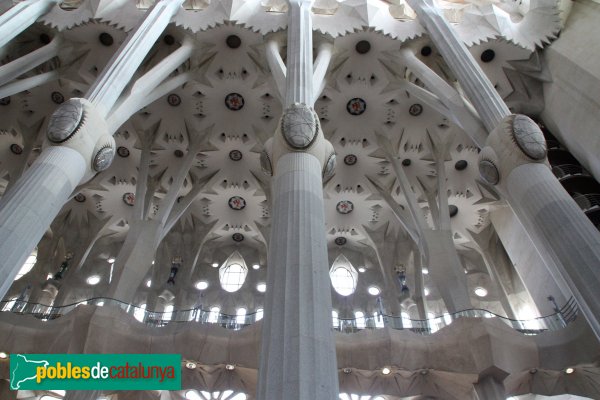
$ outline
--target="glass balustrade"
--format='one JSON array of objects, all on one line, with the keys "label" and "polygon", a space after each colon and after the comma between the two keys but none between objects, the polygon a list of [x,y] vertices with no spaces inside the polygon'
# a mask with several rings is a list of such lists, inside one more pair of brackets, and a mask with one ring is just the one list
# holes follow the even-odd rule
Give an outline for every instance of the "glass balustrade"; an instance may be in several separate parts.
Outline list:
[{"label": "glass balustrade", "polygon": [[[168,305],[163,312],[146,310],[146,305],[136,306],[113,299],[100,297],[80,301],[72,304],[61,306],[54,306],[28,302],[15,299],[0,301],[0,311],[31,315],[39,319],[46,321],[58,318],[72,311],[79,306],[86,305],[104,307],[116,307],[129,314],[142,323],[155,327],[160,327],[175,323],[195,322],[205,324],[214,324],[227,329],[238,330],[263,318],[263,310],[259,309],[254,312],[250,313],[243,309],[239,309],[237,313],[232,315],[221,313],[219,307],[214,307],[208,310],[197,308],[182,310],[175,310]],[[400,316],[392,316],[379,313],[367,314],[359,311],[355,313],[355,318],[340,318],[336,312],[332,317],[332,326],[334,330],[345,333],[351,333],[367,329],[376,329],[388,327],[394,329],[406,329],[422,335],[431,335],[459,318],[497,318],[512,328],[527,335],[533,335],[548,331],[555,331],[563,328],[576,319],[578,314],[578,308],[574,299],[570,299],[563,308],[551,315],[528,320],[513,320],[482,309],[470,309],[451,314],[447,313],[423,320],[411,319],[404,313]]]}]

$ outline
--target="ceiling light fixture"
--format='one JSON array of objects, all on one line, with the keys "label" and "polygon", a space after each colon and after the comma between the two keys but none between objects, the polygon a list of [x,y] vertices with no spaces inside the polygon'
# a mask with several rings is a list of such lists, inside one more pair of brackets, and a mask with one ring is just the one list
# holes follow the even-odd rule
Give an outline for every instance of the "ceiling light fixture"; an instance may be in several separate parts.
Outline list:
[{"label": "ceiling light fixture", "polygon": [[430,294],[430,290],[428,288],[424,288],[424,295],[427,296]]},{"label": "ceiling light fixture", "polygon": [[475,288],[474,293],[479,297],[483,297],[487,296],[488,292],[485,288],[480,287],[476,287],[478,288]]},{"label": "ceiling light fixture", "polygon": [[219,267],[219,264],[218,263],[214,263],[213,262],[212,267],[215,268]]},{"label": "ceiling light fixture", "polygon": [[146,287],[150,288],[152,284],[152,280],[148,279],[146,282]]},{"label": "ceiling light fixture", "polygon": [[0,359],[4,359],[8,358],[8,354],[4,352],[0,352]]},{"label": "ceiling light fixture", "polygon": [[258,283],[256,287],[258,291],[262,293],[266,292],[266,283],[262,282],[260,283]]},{"label": "ceiling light fixture", "polygon": [[259,264],[255,264],[251,267],[255,270],[256,270],[260,269],[260,265]]},{"label": "ceiling light fixture", "polygon": [[370,286],[368,289],[368,293],[371,295],[375,296],[379,295],[381,291],[380,290],[378,287],[374,286]]},{"label": "ceiling light fixture", "polygon": [[109,258],[108,257],[107,262],[111,264],[115,262],[115,258],[111,257],[112,258]]},{"label": "ceiling light fixture", "polygon": [[358,270],[361,274],[362,273],[366,272],[366,269],[363,267],[359,267]]},{"label": "ceiling light fixture", "polygon": [[86,282],[90,285],[95,285],[99,283],[101,279],[100,276],[96,275],[93,275],[89,277]]},{"label": "ceiling light fixture", "polygon": [[574,373],[575,370],[573,369],[575,368],[569,367],[565,369],[565,373],[568,374],[570,374]]},{"label": "ceiling light fixture", "polygon": [[195,287],[199,290],[204,290],[209,286],[207,281],[200,281],[196,283]]},{"label": "ceiling light fixture", "polygon": [[389,375],[391,373],[391,369],[387,367],[383,367],[381,371],[383,375]]},{"label": "ceiling light fixture", "polygon": [[429,270],[427,268],[423,268],[422,270],[422,274],[424,275],[428,275],[429,274]]},{"label": "ceiling light fixture", "polygon": [[231,371],[235,370],[235,365],[231,364],[226,364],[225,367],[226,370]]},{"label": "ceiling light fixture", "polygon": [[192,370],[196,369],[197,365],[196,363],[189,361],[185,363],[185,367],[191,370]]}]

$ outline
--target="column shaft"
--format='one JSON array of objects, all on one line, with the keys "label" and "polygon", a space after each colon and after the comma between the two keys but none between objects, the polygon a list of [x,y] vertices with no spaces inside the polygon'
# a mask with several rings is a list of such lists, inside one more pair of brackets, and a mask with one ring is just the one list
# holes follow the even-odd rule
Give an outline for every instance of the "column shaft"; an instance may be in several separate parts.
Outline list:
[{"label": "column shaft", "polygon": [[598,231],[568,194],[563,189],[548,167],[542,164],[526,164],[514,169],[507,179],[507,191],[511,206],[528,232],[538,237],[544,247],[544,251],[555,260],[560,275],[565,280],[596,335],[600,338],[600,293],[599,289],[600,275],[600,235]]},{"label": "column shaft", "polygon": [[0,299],[6,294],[21,266],[39,241],[50,224],[81,179],[85,170],[85,162],[80,153],[69,148],[59,147],[50,147],[45,149],[17,183],[0,201],[0,276],[4,277],[0,285]]},{"label": "column shaft", "polygon": [[313,90],[319,88],[313,88],[313,60],[312,37],[312,28],[311,11],[312,1],[302,0],[294,0],[289,2],[288,34],[286,89],[285,108],[295,103],[302,103],[312,107],[314,103],[313,100]]},{"label": "column shaft", "polygon": [[26,0],[15,5],[0,17],[0,49],[4,46],[35,22],[40,17],[50,10],[52,6],[58,2],[58,0]]},{"label": "column shaft", "polygon": [[265,314],[262,331],[262,344],[258,391],[258,400],[286,399],[291,400],[338,400],[338,380],[334,340],[331,328],[331,296],[324,225],[324,211],[320,162],[313,156],[305,153],[288,153],[279,159],[272,187],[273,201],[272,230],[269,248],[268,287],[265,303]]},{"label": "column shaft", "polygon": [[408,0],[409,5],[416,13],[420,22],[425,26],[438,51],[443,55],[445,61],[454,73],[468,97],[479,114],[486,128],[491,131],[497,126],[502,119],[511,113],[505,103],[465,45],[448,22],[444,18],[431,0]]}]

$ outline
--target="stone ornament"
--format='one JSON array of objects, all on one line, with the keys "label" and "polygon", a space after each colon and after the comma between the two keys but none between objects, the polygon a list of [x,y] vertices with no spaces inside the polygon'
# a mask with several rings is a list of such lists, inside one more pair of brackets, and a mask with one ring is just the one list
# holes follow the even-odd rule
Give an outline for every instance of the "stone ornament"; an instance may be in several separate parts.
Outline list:
[{"label": "stone ornament", "polygon": [[363,114],[366,110],[366,103],[363,99],[359,98],[354,98],[350,100],[349,100],[346,107],[348,112],[352,115],[357,116]]},{"label": "stone ornament", "polygon": [[343,200],[339,202],[338,202],[336,206],[336,210],[341,214],[348,214],[352,212],[354,208],[353,204],[351,201],[347,200]]},{"label": "stone ornament", "polygon": [[124,194],[122,198],[125,204],[129,206],[134,206],[135,202],[135,194],[131,192],[128,192]]},{"label": "stone ornament", "polygon": [[233,161],[240,161],[243,157],[243,155],[241,151],[237,150],[231,150],[229,154],[229,158]]},{"label": "stone ornament", "polygon": [[323,169],[323,179],[326,180],[330,178],[334,175],[335,171],[336,163],[336,154],[332,153],[327,160],[327,161]]},{"label": "stone ornament", "polygon": [[547,151],[546,142],[542,132],[538,125],[530,118],[524,115],[516,115],[513,120],[512,130],[514,140],[523,153],[530,158],[537,161],[542,160],[546,157]]},{"label": "stone ornament", "polygon": [[233,241],[238,242],[242,242],[244,239],[244,235],[240,233],[234,233],[232,236]]},{"label": "stone ornament", "polygon": [[10,149],[13,154],[18,155],[22,154],[23,152],[23,148],[18,144],[11,144]]},{"label": "stone ornament", "polygon": [[69,100],[64,103],[54,112],[50,118],[47,130],[47,136],[49,141],[57,144],[65,142],[75,134],[81,125],[84,119],[84,106],[80,99],[75,98]]},{"label": "stone ornament", "polygon": [[230,208],[234,210],[241,210],[245,208],[246,206],[246,200],[239,196],[234,196],[229,199],[228,203]]},{"label": "stone ornament", "polygon": [[479,171],[482,178],[488,183],[494,185],[498,184],[500,179],[500,175],[498,169],[494,163],[489,160],[484,159],[479,161]]},{"label": "stone ornament", "polygon": [[281,124],[281,129],[283,136],[288,144],[295,149],[305,149],[311,145],[318,136],[318,126],[317,117],[312,109],[303,104],[294,104],[287,109],[284,113]]},{"label": "stone ornament", "polygon": [[96,154],[93,161],[93,169],[98,172],[106,170],[111,164],[113,160],[115,155],[115,151],[113,147],[102,147]]},{"label": "stone ornament", "polygon": [[355,165],[356,164],[358,160],[356,155],[352,154],[349,154],[344,157],[344,163],[349,166]]},{"label": "stone ornament", "polygon": [[129,156],[130,154],[130,152],[127,147],[121,146],[117,148],[117,153],[120,157],[125,158]]},{"label": "stone ornament", "polygon": [[51,100],[56,104],[60,104],[64,103],[65,99],[63,94],[57,91],[55,91],[51,93]]},{"label": "stone ornament", "polygon": [[83,194],[81,193],[79,193],[74,196],[74,200],[77,202],[82,203],[86,201],[86,196]]},{"label": "stone ornament", "polygon": [[416,104],[412,104],[409,108],[409,114],[412,116],[419,116],[423,111],[423,107],[421,104],[415,103]]},{"label": "stone ornament", "polygon": [[347,243],[347,239],[343,237],[336,237],[335,240],[335,244],[341,246],[346,244]]},{"label": "stone ornament", "polygon": [[237,111],[242,109],[245,103],[243,96],[237,93],[229,93],[225,98],[225,104],[228,109],[233,111]]}]

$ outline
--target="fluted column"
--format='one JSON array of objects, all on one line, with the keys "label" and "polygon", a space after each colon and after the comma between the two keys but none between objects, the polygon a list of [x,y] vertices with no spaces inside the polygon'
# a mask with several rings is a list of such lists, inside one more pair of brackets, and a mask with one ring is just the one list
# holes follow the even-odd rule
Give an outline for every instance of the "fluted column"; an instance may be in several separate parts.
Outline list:
[{"label": "fluted column", "polygon": [[42,16],[48,12],[59,0],[26,0],[17,4],[0,16],[0,49],[39,19]]},{"label": "fluted column", "polygon": [[102,74],[90,89],[85,99],[72,98],[61,105],[51,117],[48,124],[47,139],[41,154],[28,170],[4,196],[0,202],[0,271],[5,279],[0,287],[0,298],[3,298],[21,266],[77,185],[90,179],[97,173],[106,169],[110,166],[116,150],[114,139],[106,123],[106,117],[148,52],[179,8],[184,0],[161,0],[150,9],[144,19],[119,49]]},{"label": "fluted column", "polygon": [[0,278],[0,299],[7,292],[19,270],[52,221],[83,176],[85,169],[85,161],[78,151],[64,147],[50,147],[40,155],[19,181],[0,201]]},{"label": "fluted column", "polygon": [[262,336],[257,400],[285,399],[290,400],[339,400],[338,376],[335,345],[331,323],[332,310],[325,226],[322,177],[331,174],[335,166],[335,156],[332,145],[325,139],[313,106],[313,71],[311,11],[312,0],[289,0],[288,47],[285,99],[286,108],[273,138],[266,143],[261,159],[261,164],[266,172],[273,175],[271,237],[269,242],[267,288]]},{"label": "fluted column", "polygon": [[542,244],[538,251],[546,253],[556,261],[558,271],[548,271],[554,276],[562,277],[575,297],[595,334],[600,338],[600,273],[600,233],[561,186],[548,167],[546,146],[543,134],[532,120],[522,115],[512,115],[500,96],[448,22],[444,19],[431,0],[408,0],[409,5],[415,10],[420,21],[427,29],[437,48],[458,79],[490,134],[480,155],[479,167],[482,178],[501,192],[529,234]]},{"label": "fluted column", "polygon": [[327,261],[327,244],[325,236],[323,199],[320,161],[311,154],[297,152],[283,155],[277,163],[277,174],[273,181],[273,204],[272,231],[269,249],[268,277],[259,378],[258,399],[263,400],[278,399],[301,400],[337,400],[338,382],[335,349],[331,327],[331,295]]}]

